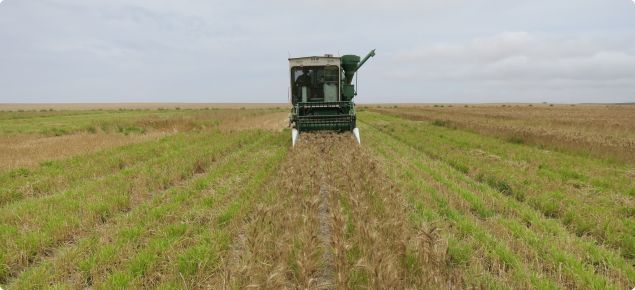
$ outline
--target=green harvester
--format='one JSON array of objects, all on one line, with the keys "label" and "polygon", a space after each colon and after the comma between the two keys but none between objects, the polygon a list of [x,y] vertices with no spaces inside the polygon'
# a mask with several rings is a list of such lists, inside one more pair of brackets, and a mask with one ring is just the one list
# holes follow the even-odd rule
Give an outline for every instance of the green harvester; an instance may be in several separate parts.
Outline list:
[{"label": "green harvester", "polygon": [[322,57],[289,58],[290,68],[290,100],[293,106],[290,116],[290,122],[293,126],[292,135],[292,142],[294,146],[297,139],[302,132],[324,130],[344,132],[351,131],[360,144],[359,130],[356,126],[356,119],[355,106],[353,99],[357,94],[352,83],[354,75],[364,63],[371,57],[375,55],[375,50],[373,50],[361,61],[358,55],[346,55],[338,57],[328,54]]}]

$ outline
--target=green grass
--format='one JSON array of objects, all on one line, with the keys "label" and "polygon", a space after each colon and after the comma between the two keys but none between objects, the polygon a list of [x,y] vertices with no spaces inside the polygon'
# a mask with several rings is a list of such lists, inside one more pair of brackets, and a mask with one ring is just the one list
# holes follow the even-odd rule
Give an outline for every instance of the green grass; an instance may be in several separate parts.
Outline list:
[{"label": "green grass", "polygon": [[[301,231],[317,218],[309,214],[309,202],[321,185],[320,168],[333,189],[332,215],[342,215],[343,256],[350,268],[348,275],[350,289],[379,288],[380,253],[375,246],[381,244],[384,250],[404,254],[394,258],[399,269],[396,280],[416,285],[416,277],[424,272],[413,243],[424,224],[437,228],[449,259],[444,264],[445,274],[461,276],[468,287],[491,289],[630,289],[635,283],[635,182],[632,169],[618,162],[567,151],[546,151],[543,147],[526,145],[522,138],[492,138],[461,130],[444,121],[419,122],[359,109],[358,124],[362,133],[362,146],[342,156],[335,147],[329,156],[338,156],[328,163],[310,157],[293,159],[297,152],[290,148],[290,132],[193,130],[138,144],[123,146],[61,160],[40,162],[40,166],[3,171],[0,175],[0,286],[10,289],[75,288],[110,289],[192,289],[221,285],[222,280],[236,288],[255,287],[250,280],[265,283],[280,273],[289,283],[301,284],[306,260],[319,262],[323,249],[305,242],[318,232]],[[91,134],[141,134],[164,125],[137,122],[146,115],[159,114],[158,122],[199,113],[191,110],[0,112],[2,135],[35,134],[47,129],[48,134],[72,134],[81,130]],[[240,259],[259,277],[240,277],[240,272],[228,273],[235,258],[231,250],[239,234],[247,236],[246,248]],[[184,125],[212,128],[221,124],[221,118],[208,118]],[[262,113],[256,110],[232,110],[233,118],[256,117]],[[411,240],[395,240],[396,224],[405,226],[400,232],[412,232]],[[284,261],[271,262],[278,251],[287,251]],[[201,112],[225,114],[223,110],[205,110]],[[378,166],[371,171],[358,164]],[[275,228],[284,224],[291,228]]]},{"label": "green grass", "polygon": [[[110,175],[135,166],[141,166],[152,160],[168,155],[172,150],[185,146],[191,148],[205,144],[208,140],[222,138],[229,142],[236,137],[231,135],[227,136],[217,130],[206,133],[191,133],[168,136],[156,141],[150,141],[139,144],[133,144],[82,155],[67,159],[55,161],[41,161],[39,167],[29,169],[23,168],[7,171],[0,175],[0,181],[3,185],[0,189],[0,205],[11,203],[29,197],[45,196],[74,187],[82,183],[90,183],[102,177]],[[212,158],[218,152],[207,151]]]},{"label": "green grass", "polygon": [[[63,248],[54,256],[59,260],[47,260],[23,274],[12,283],[14,289],[27,289],[48,284],[64,285],[66,275],[59,276],[60,271],[82,274],[84,285],[101,288],[134,287],[156,287],[160,285],[195,285],[199,274],[219,268],[221,255],[228,250],[229,239],[233,229],[214,223],[208,224],[211,216],[218,215],[219,210],[235,212],[227,221],[232,220],[238,212],[233,204],[246,205],[252,194],[267,178],[272,171],[281,161],[286,151],[278,145],[282,136],[276,132],[233,152],[203,176],[185,186],[175,187],[157,196],[147,204],[136,207],[130,213],[119,214],[110,221],[112,229],[105,228],[78,242],[78,246]],[[204,204],[203,199],[215,195],[216,203]],[[68,267],[67,256],[75,257],[71,264],[79,267]],[[110,234],[114,239],[103,241],[98,237]],[[158,281],[148,276],[148,272],[163,277]],[[273,153],[263,155],[264,151]]]},{"label": "green grass", "polygon": [[[236,138],[228,134],[210,133],[190,133],[207,135],[208,138],[202,138],[192,144],[184,139],[176,146],[171,146],[171,150],[166,154],[92,182],[81,183],[77,186],[61,192],[40,197],[26,199],[3,206],[0,216],[1,223],[6,227],[0,234],[0,248],[4,253],[5,258],[3,264],[14,270],[28,266],[36,259],[80,232],[82,228],[95,226],[106,223],[119,213],[128,211],[138,203],[161,191],[168,190],[181,182],[191,179],[201,166],[205,168],[220,156],[225,155],[246,143],[251,143],[264,134],[259,131],[242,131]],[[3,276],[0,280],[5,280],[9,277]]]},{"label": "green grass", "polygon": [[143,134],[148,130],[157,129],[171,129],[175,122],[188,128],[193,128],[217,126],[228,117],[235,118],[259,116],[268,113],[286,111],[278,109],[267,109],[265,110],[159,110],[155,111],[141,110],[74,111],[34,112],[0,112],[0,136],[7,136],[27,134],[41,134],[53,136],[59,136],[81,132],[95,133],[104,132],[102,133]]},{"label": "green grass", "polygon": [[[394,164],[404,164],[396,172],[403,171],[405,177],[392,177],[409,179],[413,196],[408,198],[419,212],[410,218],[428,220],[449,219],[453,227],[457,228],[455,246],[459,249],[480,249],[485,260],[500,261],[509,266],[509,275],[515,279],[517,287],[528,280],[538,288],[554,288],[554,281],[541,275],[541,270],[537,269],[527,272],[527,261],[510,250],[508,242],[495,237],[507,231],[525,244],[527,254],[537,255],[547,263],[562,263],[569,277],[580,287],[600,289],[616,287],[610,279],[594,273],[592,264],[586,261],[580,261],[578,257],[592,257],[601,264],[610,265],[611,271],[627,276],[629,281],[635,281],[635,273],[629,265],[630,257],[621,251],[609,250],[583,239],[574,239],[571,246],[555,246],[571,243],[570,233],[572,229],[559,220],[553,218],[562,208],[561,204],[552,201],[568,198],[574,203],[576,196],[566,196],[560,193],[543,193],[542,197],[535,196],[531,186],[551,188],[552,184],[544,184],[556,180],[561,183],[562,178],[543,180],[529,176],[524,168],[515,168],[516,163],[499,162],[500,156],[510,155],[516,157],[525,151],[532,151],[532,158],[551,167],[554,161],[575,164],[573,157],[558,153],[560,160],[554,160],[553,153],[547,157],[531,147],[503,145],[502,141],[469,133],[423,123],[414,124],[410,121],[374,113],[365,113],[360,116],[366,126],[361,125],[367,144]],[[560,172],[559,176],[578,180],[602,171],[622,170],[598,166],[602,161],[585,159],[581,167],[586,163],[596,163],[595,172],[586,168]],[[544,203],[540,206],[525,201],[524,194]],[[484,226],[474,220],[494,220],[496,225]],[[456,165],[459,161],[471,169],[466,172]],[[432,183],[436,182],[446,189],[440,195],[437,184],[431,189]],[[496,159],[488,158],[494,152],[483,150],[497,148]],[[457,265],[465,264],[465,259],[458,257]],[[471,245],[459,243],[469,237]],[[610,208],[600,208],[597,212],[607,212]],[[486,152],[476,154],[472,151],[477,149]],[[537,242],[550,239],[550,244]],[[484,279],[493,284],[493,277]],[[524,173],[520,177],[516,175],[519,171]],[[375,122],[382,125],[372,127]],[[626,184],[631,181],[621,179]],[[622,241],[627,241],[626,237],[622,236]],[[562,248],[570,248],[565,253]],[[577,206],[584,206],[579,201]],[[574,208],[572,204],[566,208]]]},{"label": "green grass", "polygon": [[[517,145],[509,146],[505,141],[478,135],[473,133],[445,128],[374,113],[363,113],[370,124],[380,121],[382,125],[377,128],[401,141],[433,158],[446,162],[471,178],[488,185],[492,188],[521,202],[526,201],[546,217],[562,219],[565,213],[575,210],[578,214],[572,220],[570,216],[565,224],[572,233],[592,236],[599,243],[605,243],[620,251],[627,259],[635,258],[635,237],[635,230],[629,225],[633,221],[629,210],[624,210],[619,200],[628,196],[628,190],[635,185],[635,180],[627,174],[628,168],[606,160],[589,158],[572,153],[544,151],[537,147]],[[559,192],[559,196],[554,196],[552,192]],[[607,227],[600,226],[608,223]]]}]

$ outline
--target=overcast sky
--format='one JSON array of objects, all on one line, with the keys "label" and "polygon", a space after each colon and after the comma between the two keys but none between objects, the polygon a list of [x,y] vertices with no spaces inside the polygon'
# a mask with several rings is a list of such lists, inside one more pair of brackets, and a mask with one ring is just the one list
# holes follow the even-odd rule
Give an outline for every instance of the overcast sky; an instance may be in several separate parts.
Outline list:
[{"label": "overcast sky", "polygon": [[0,103],[128,102],[286,102],[289,83],[287,58],[326,54],[355,54],[363,56],[374,48],[377,54],[360,69],[357,103],[401,102],[549,102],[560,103],[603,102],[635,102],[635,3],[631,0],[361,0],[244,0],[222,1],[198,0],[162,1],[152,0],[0,0]]}]

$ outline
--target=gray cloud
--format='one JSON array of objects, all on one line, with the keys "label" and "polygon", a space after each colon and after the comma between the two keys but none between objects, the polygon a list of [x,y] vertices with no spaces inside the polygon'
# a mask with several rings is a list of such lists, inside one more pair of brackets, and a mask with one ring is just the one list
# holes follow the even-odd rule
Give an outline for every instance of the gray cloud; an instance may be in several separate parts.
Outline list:
[{"label": "gray cloud", "polygon": [[288,84],[287,63],[288,52],[294,57],[332,53],[363,55],[376,47],[377,55],[360,72],[360,102],[431,101],[439,100],[485,102],[506,98],[510,101],[527,101],[546,94],[558,99],[576,101],[581,94],[589,100],[618,101],[633,97],[635,42],[635,6],[631,1],[621,0],[548,1],[544,0],[450,0],[446,1],[416,0],[328,0],[214,1],[192,0],[176,1],[124,0],[7,0],[0,3],[0,102],[129,102],[146,101],[232,102],[285,102]]},{"label": "gray cloud", "polygon": [[423,45],[416,49],[398,54],[396,60],[408,60],[415,59],[427,61],[435,60],[468,62],[479,61],[489,62],[502,60],[510,57],[519,56],[535,57],[547,59],[555,59],[565,57],[583,57],[592,55],[605,48],[607,44],[585,38],[575,37],[558,37],[541,33],[519,32],[505,32],[489,38],[478,38],[465,43],[451,43],[443,42],[430,45]]},{"label": "gray cloud", "polygon": [[396,69],[385,74],[387,78],[397,82],[418,82],[423,84],[444,83],[445,89],[436,93],[446,99],[461,102],[479,102],[484,98],[492,102],[539,102],[543,101],[556,102],[626,102],[635,100],[635,42],[627,38],[615,38],[525,32],[505,32],[497,35],[460,42],[442,42],[420,45],[413,49],[396,53],[392,60],[399,65]]}]

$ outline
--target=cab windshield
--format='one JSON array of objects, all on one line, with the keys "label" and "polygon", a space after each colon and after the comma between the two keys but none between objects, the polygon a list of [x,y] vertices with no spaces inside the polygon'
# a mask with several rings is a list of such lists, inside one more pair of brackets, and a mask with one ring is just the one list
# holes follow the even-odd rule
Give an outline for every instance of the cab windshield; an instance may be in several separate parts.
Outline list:
[{"label": "cab windshield", "polygon": [[295,66],[297,67],[292,67],[291,72],[292,93],[293,103],[302,102],[332,102],[339,101],[339,87],[338,83],[339,77],[339,71],[337,66],[303,66],[305,67]]}]

